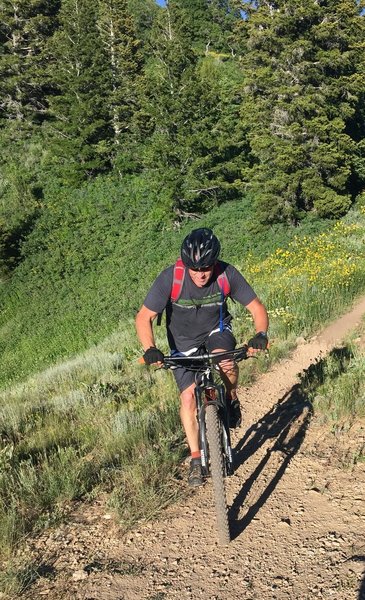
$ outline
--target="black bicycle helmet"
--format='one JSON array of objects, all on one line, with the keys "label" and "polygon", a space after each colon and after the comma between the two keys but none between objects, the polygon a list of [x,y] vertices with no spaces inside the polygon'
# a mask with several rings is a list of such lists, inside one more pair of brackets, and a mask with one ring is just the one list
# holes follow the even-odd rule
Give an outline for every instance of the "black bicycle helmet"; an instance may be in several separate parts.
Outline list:
[{"label": "black bicycle helmet", "polygon": [[208,228],[200,228],[192,231],[183,241],[181,248],[181,258],[185,266],[192,269],[197,269],[209,267],[215,264],[220,252],[220,243],[216,236],[214,235],[212,230]]}]

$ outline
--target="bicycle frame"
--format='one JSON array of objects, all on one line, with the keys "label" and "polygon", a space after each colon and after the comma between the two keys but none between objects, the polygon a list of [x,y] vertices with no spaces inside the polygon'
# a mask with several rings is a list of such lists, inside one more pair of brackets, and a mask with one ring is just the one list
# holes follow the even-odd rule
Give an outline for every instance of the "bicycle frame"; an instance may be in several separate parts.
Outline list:
[{"label": "bicycle frame", "polygon": [[207,369],[207,371],[203,374],[201,383],[197,384],[195,388],[195,394],[197,409],[197,417],[199,428],[199,438],[203,475],[208,476],[210,471],[209,466],[209,450],[206,437],[206,429],[205,414],[206,406],[210,404],[215,404],[221,421],[221,436],[222,450],[224,458],[225,475],[232,475],[234,470],[228,418],[228,413],[226,400],[225,387],[223,383],[219,384],[214,383],[211,371]]},{"label": "bicycle frame", "polygon": [[204,477],[210,475],[209,458],[209,451],[206,434],[206,422],[205,417],[206,407],[210,404],[216,404],[220,425],[221,446],[224,464],[225,476],[233,475],[234,470],[233,457],[229,426],[229,418],[226,399],[226,389],[224,383],[216,383],[213,375],[215,367],[218,358],[225,359],[229,358],[240,360],[247,358],[247,346],[235,350],[209,354],[204,354],[188,357],[183,356],[173,357],[165,357],[164,369],[179,366],[185,366],[197,372],[196,377],[196,386],[194,391],[195,395],[197,410],[197,417],[199,432],[199,441],[203,473]]}]

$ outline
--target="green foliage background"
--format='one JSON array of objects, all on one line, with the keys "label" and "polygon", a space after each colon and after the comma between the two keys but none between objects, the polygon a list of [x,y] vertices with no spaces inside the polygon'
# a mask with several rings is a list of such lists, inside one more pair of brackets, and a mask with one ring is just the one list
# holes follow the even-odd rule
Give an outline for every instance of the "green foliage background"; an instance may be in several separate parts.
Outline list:
[{"label": "green foliage background", "polygon": [[[141,177],[131,177],[123,182],[100,179],[82,189],[64,192],[63,199],[58,189],[53,194],[50,189],[47,209],[38,220],[36,227],[22,245],[23,260],[1,291],[3,307],[0,320],[0,340],[2,352],[1,383],[9,383],[51,363],[58,358],[80,351],[111,333],[118,324],[132,318],[142,302],[147,289],[161,269],[175,261],[178,256],[182,237],[191,229],[191,223],[187,223],[177,230],[163,223],[153,212],[158,189],[152,197],[150,183]],[[242,262],[249,250],[263,256],[275,244],[287,243],[290,238],[283,226],[274,227],[260,236],[249,234],[247,216],[250,211],[250,203],[248,199],[245,205],[242,201],[229,203],[210,212],[198,223],[213,227],[224,243],[222,255],[226,260]],[[308,221],[301,229],[302,234],[323,229],[327,224]],[[142,209],[140,205],[141,196],[147,198]]]}]

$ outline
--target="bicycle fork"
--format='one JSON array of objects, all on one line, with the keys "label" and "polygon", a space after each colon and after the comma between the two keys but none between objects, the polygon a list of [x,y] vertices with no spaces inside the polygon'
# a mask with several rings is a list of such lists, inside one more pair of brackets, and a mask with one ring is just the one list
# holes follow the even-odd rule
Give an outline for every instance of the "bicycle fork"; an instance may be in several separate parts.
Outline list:
[{"label": "bicycle fork", "polygon": [[222,424],[221,430],[222,444],[222,449],[224,457],[225,475],[232,475],[234,470],[228,418],[228,413],[225,395],[225,390],[223,385],[210,384],[206,386],[196,386],[195,391],[195,395],[197,407],[197,417],[199,429],[199,442],[201,454],[202,471],[204,476],[209,476],[209,449],[207,441],[206,432],[205,409],[208,404],[215,404]]}]

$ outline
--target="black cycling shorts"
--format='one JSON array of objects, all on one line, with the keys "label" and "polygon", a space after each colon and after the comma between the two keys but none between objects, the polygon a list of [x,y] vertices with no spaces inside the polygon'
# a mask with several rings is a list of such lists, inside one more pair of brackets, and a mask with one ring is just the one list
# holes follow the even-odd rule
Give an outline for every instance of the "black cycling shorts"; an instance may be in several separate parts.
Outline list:
[{"label": "black cycling shorts", "polygon": [[[236,345],[236,340],[233,334],[229,329],[226,329],[222,332],[217,332],[210,335],[204,344],[208,352],[211,353],[215,350],[219,349],[226,350],[233,350]],[[184,367],[178,367],[173,369],[173,373],[180,393],[192,385],[195,381],[195,377],[196,373],[187,369]]]}]

